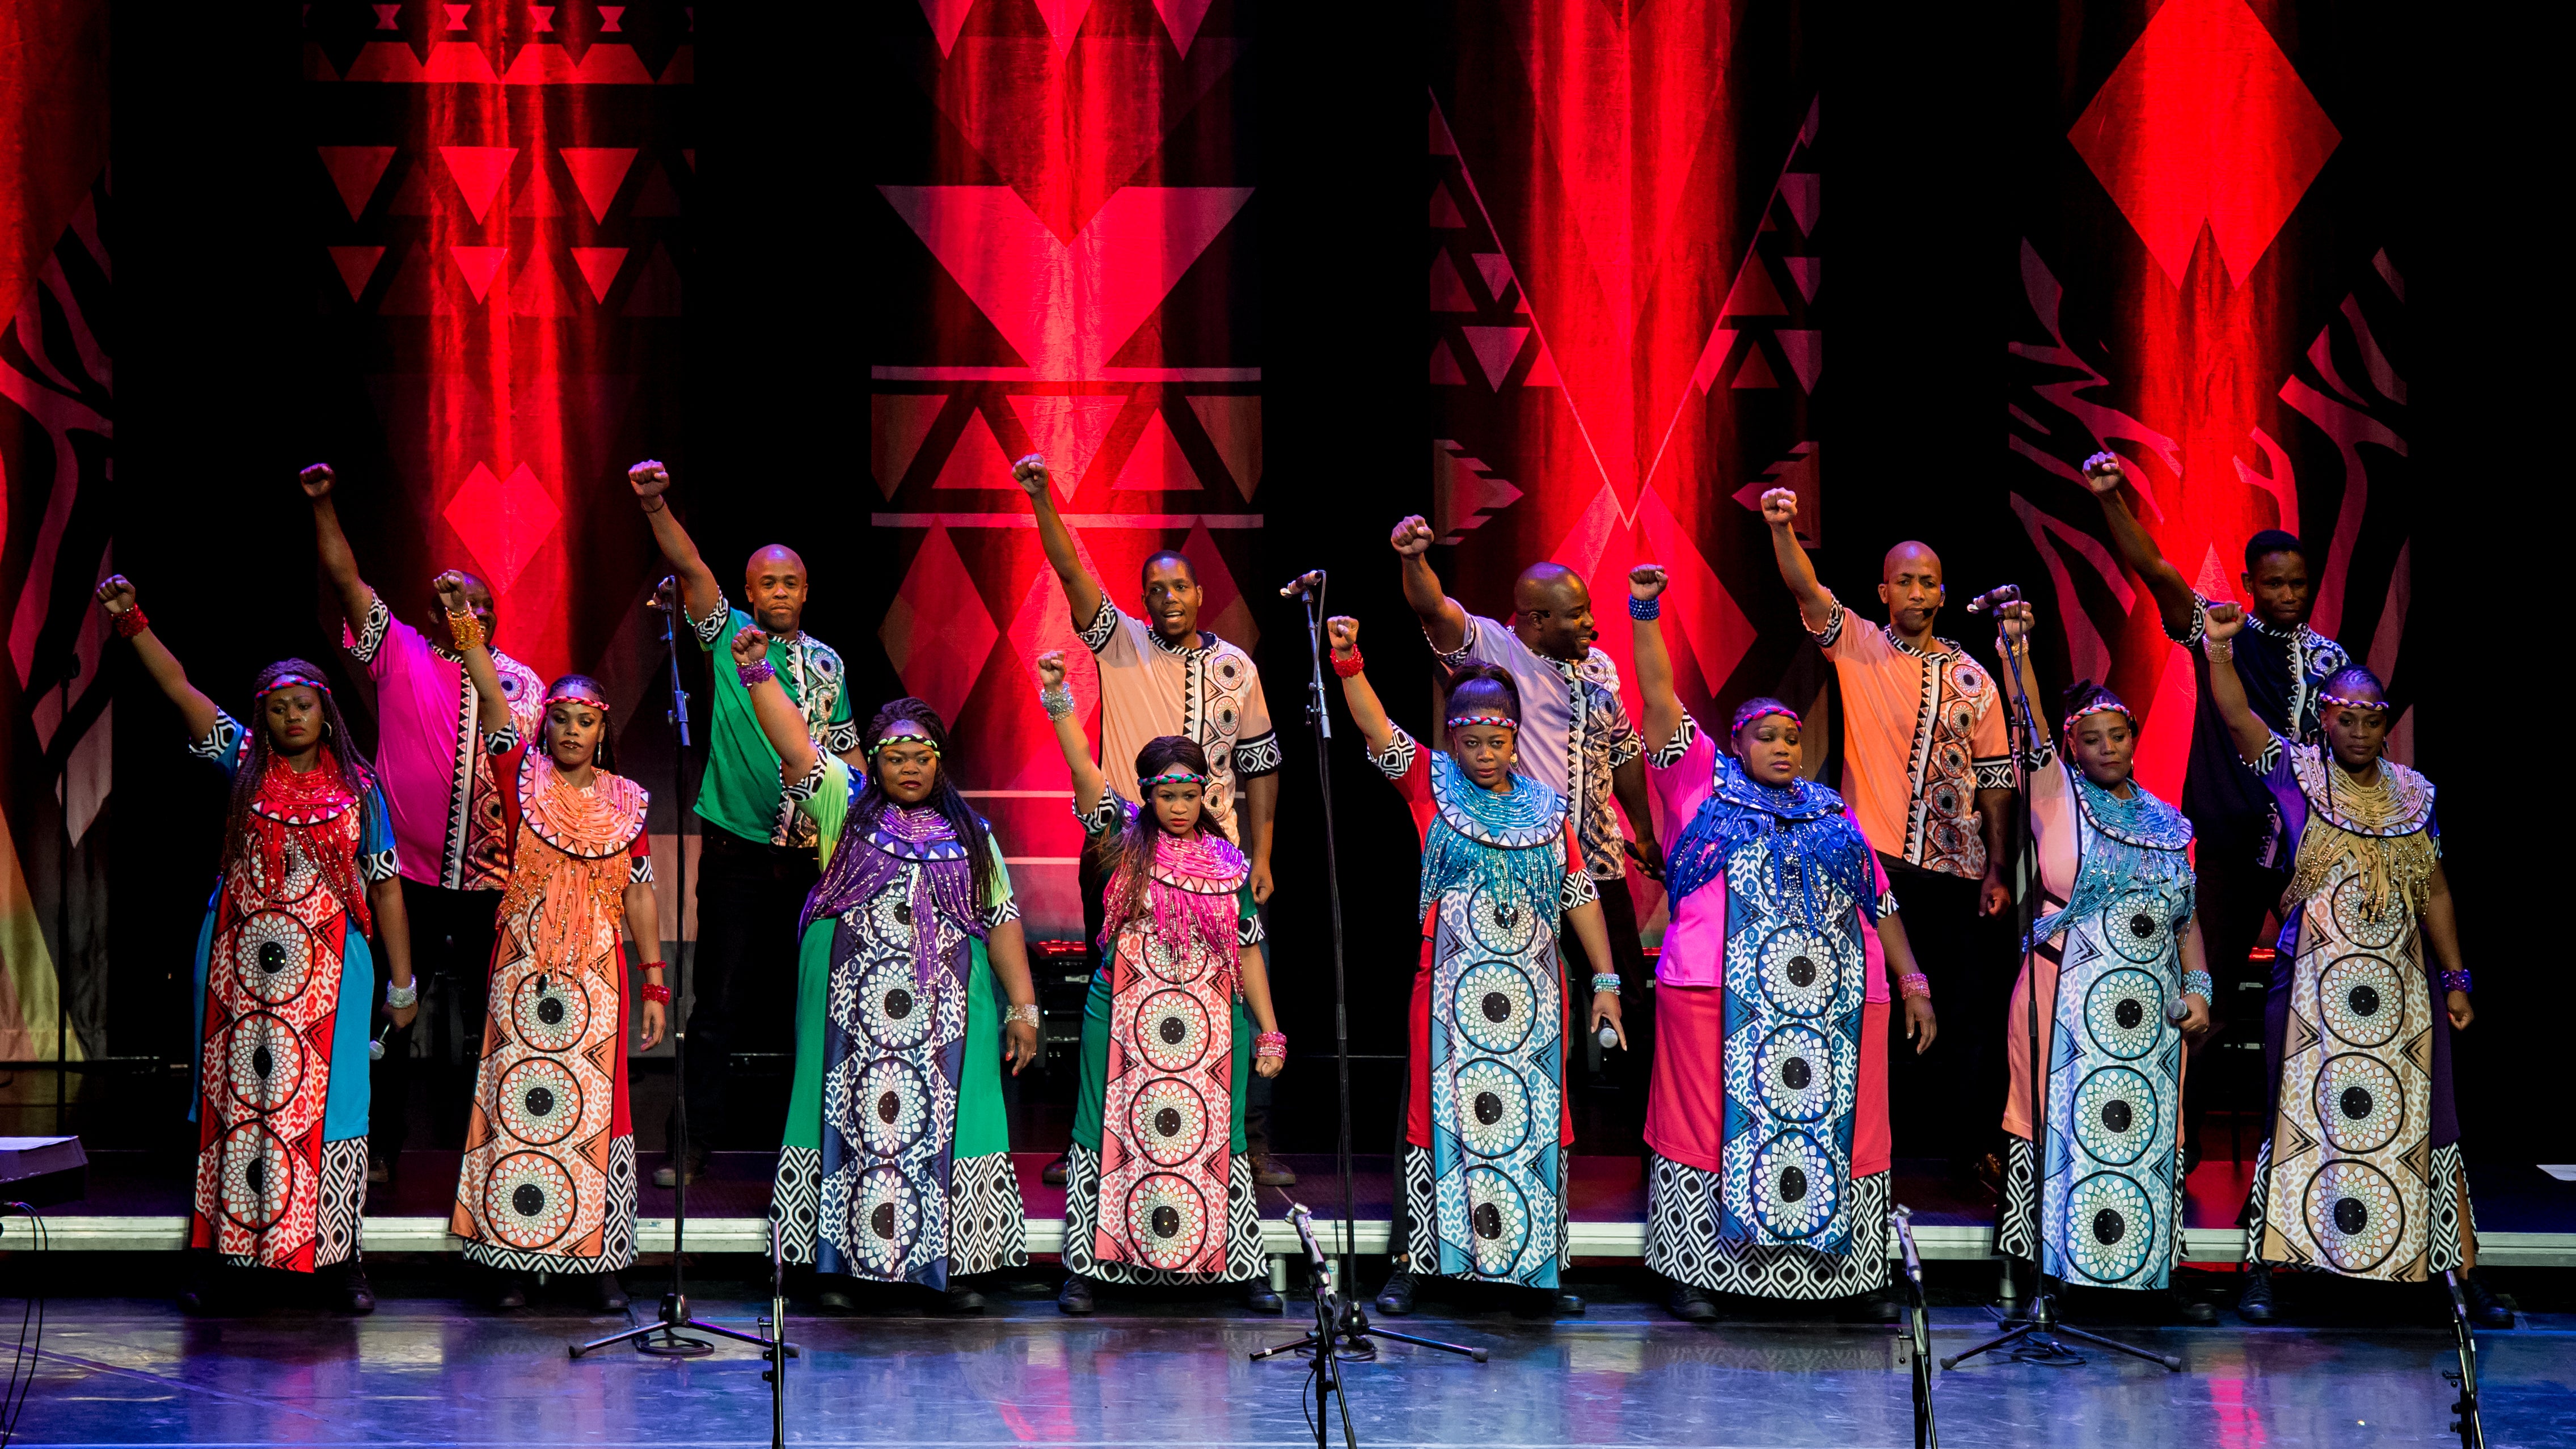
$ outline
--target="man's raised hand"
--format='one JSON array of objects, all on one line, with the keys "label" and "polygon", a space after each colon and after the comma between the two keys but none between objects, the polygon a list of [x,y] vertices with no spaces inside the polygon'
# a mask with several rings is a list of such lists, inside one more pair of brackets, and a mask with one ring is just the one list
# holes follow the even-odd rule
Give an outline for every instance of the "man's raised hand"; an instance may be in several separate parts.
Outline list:
[{"label": "man's raised hand", "polygon": [[1049,650],[1038,656],[1035,662],[1035,667],[1042,686],[1050,688],[1065,681],[1067,673],[1067,659],[1063,650]]},{"label": "man's raised hand", "polygon": [[446,612],[452,616],[471,612],[465,594],[465,578],[461,572],[452,569],[441,573],[432,580],[433,589]]},{"label": "man's raised hand", "polygon": [[122,614],[136,607],[137,590],[123,574],[113,574],[97,586],[96,597],[106,613],[112,617]]},{"label": "man's raised hand", "polygon": [[770,638],[762,630],[746,626],[733,634],[730,646],[732,656],[738,668],[746,668],[766,660]]},{"label": "man's raised hand", "polygon": [[316,463],[304,467],[299,474],[299,483],[308,499],[318,501],[330,496],[335,485],[335,472],[328,463]]},{"label": "man's raised hand", "polygon": [[1017,460],[1012,466],[1012,475],[1016,483],[1033,499],[1044,495],[1051,481],[1045,457],[1039,453],[1032,453]]},{"label": "man's raised hand", "polygon": [[1800,505],[1794,489],[1782,487],[1766,491],[1760,498],[1760,510],[1766,524],[1775,529],[1793,527]]},{"label": "man's raised hand", "polygon": [[1401,557],[1409,558],[1420,557],[1435,540],[1436,534],[1422,515],[1409,515],[1397,523],[1391,533],[1390,544]]},{"label": "man's raised hand", "polygon": [[2002,633],[2007,639],[2018,640],[2032,632],[2036,627],[2035,608],[2028,601],[2013,601],[1997,606],[1995,616]]},{"label": "man's raised hand", "polygon": [[1325,626],[1330,649],[1336,656],[1347,654],[1355,650],[1360,624],[1355,618],[1348,616],[1334,616],[1327,620]]},{"label": "man's raised hand", "polygon": [[665,493],[671,484],[671,478],[665,465],[660,460],[646,459],[632,466],[628,474],[629,483],[640,501],[649,500]]},{"label": "man's raised hand", "polygon": [[1650,563],[1634,566],[1628,575],[1632,599],[1647,600],[1657,598],[1667,587],[1670,581],[1667,572],[1662,566]]},{"label": "man's raised hand", "polygon": [[2083,473],[2086,486],[2097,495],[2106,495],[2116,492],[2127,479],[2122,461],[2117,455],[2104,450],[2084,459]]},{"label": "man's raised hand", "polygon": [[2205,638],[2212,641],[2225,641],[2240,632],[2245,622],[2245,612],[2242,605],[2232,602],[2211,603],[2204,612],[2203,629]]}]

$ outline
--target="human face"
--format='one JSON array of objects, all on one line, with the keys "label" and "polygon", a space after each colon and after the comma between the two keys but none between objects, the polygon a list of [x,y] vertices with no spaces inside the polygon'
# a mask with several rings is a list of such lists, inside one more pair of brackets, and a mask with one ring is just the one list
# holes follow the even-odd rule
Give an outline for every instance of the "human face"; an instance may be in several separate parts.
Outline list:
[{"label": "human face", "polygon": [[321,743],[325,725],[319,693],[309,686],[292,686],[271,691],[262,698],[262,717],[271,750],[280,756],[297,757],[314,750]]},{"label": "human face", "polygon": [[773,635],[791,637],[800,631],[802,610],[808,598],[808,580],[800,558],[791,550],[774,545],[757,552],[747,563],[745,581],[748,610],[763,631]]},{"label": "human face", "polygon": [[2371,768],[2381,755],[2390,727],[2390,710],[2326,704],[2320,707],[2319,722],[2329,748],[2344,767],[2357,773]]},{"label": "human face", "polygon": [[2126,714],[2113,710],[2097,710],[2078,717],[2069,732],[2072,757],[2092,784],[2117,791],[2131,780],[2137,732]]},{"label": "human face", "polygon": [[1185,837],[1197,828],[1202,809],[1203,787],[1196,783],[1163,783],[1153,787],[1151,805],[1157,824],[1166,834]]},{"label": "human face", "polygon": [[593,764],[606,720],[606,714],[587,702],[567,699],[553,699],[548,702],[544,726],[545,744],[548,755],[559,769],[573,771]]},{"label": "human face", "polygon": [[1942,567],[1936,555],[1922,545],[1908,543],[1891,550],[1884,563],[1879,597],[1889,610],[1890,620],[1900,634],[1919,636],[1930,631],[1945,597]]},{"label": "human face", "polygon": [[1788,786],[1799,772],[1801,727],[1798,722],[1783,714],[1765,713],[1748,722],[1735,736],[1734,749],[1748,776],[1763,784],[1778,787]]},{"label": "human face", "polygon": [[1587,658],[1597,634],[1588,587],[1580,577],[1569,573],[1560,577],[1531,599],[1532,607],[1520,611],[1523,640],[1532,651],[1553,659],[1579,661]]},{"label": "human face", "polygon": [[870,764],[878,787],[888,798],[903,806],[917,806],[929,797],[937,782],[938,754],[926,730],[908,721],[893,725],[881,739]]},{"label": "human face", "polygon": [[1499,793],[1507,790],[1516,749],[1516,728],[1487,724],[1473,724],[1452,729],[1449,736],[1449,750],[1454,760],[1479,788]]},{"label": "human face", "polygon": [[2307,617],[2312,592],[2307,563],[2301,554],[2282,550],[2257,557],[2252,570],[2239,576],[2253,599],[2253,613],[2269,625],[2283,629],[2295,627]]},{"label": "human face", "polygon": [[1168,641],[1178,642],[1196,635],[1202,593],[1188,565],[1178,560],[1157,560],[1143,575],[1143,592],[1147,618],[1160,636]]},{"label": "human face", "polygon": [[[464,580],[463,595],[470,611],[482,626],[487,645],[495,633],[493,594],[485,582],[470,573],[461,575]],[[427,600],[427,611],[424,617],[429,638],[443,644],[452,637],[446,608],[433,589]]]}]

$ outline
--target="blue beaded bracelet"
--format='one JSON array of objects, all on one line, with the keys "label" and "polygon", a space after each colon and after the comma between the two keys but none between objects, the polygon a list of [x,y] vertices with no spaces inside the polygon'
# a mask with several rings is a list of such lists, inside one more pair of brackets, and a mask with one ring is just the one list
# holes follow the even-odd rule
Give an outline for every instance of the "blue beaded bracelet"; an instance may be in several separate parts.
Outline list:
[{"label": "blue beaded bracelet", "polygon": [[1660,597],[1641,599],[1632,595],[1627,602],[1631,618],[1638,621],[1656,621],[1660,615]]},{"label": "blue beaded bracelet", "polygon": [[2205,970],[2191,970],[2184,973],[2182,989],[2185,995],[2198,994],[2206,1001],[2214,995],[2213,981],[2210,973]]},{"label": "blue beaded bracelet", "polygon": [[1613,973],[1595,973],[1591,979],[1592,990],[1596,992],[1607,991],[1617,993],[1621,988],[1621,978]]},{"label": "blue beaded bracelet", "polygon": [[2457,991],[2468,994],[2472,989],[2471,973],[2465,969],[2457,970],[2446,970],[2441,973],[2441,983],[2445,991]]}]

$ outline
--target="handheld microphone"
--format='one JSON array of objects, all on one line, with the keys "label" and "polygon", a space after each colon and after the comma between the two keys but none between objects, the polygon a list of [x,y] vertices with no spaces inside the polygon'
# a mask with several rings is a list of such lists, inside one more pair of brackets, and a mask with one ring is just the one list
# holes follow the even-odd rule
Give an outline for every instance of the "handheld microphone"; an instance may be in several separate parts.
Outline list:
[{"label": "handheld microphone", "polygon": [[2178,995],[2166,1001],[2163,1014],[2170,1023],[2179,1025],[2189,1017],[2190,1011],[2189,1005]]},{"label": "handheld microphone", "polygon": [[1615,1049],[1620,1045],[1618,1029],[1606,1023],[1596,1031],[1596,1040],[1603,1050]]},{"label": "handheld microphone", "polygon": [[2021,597],[2021,590],[2015,584],[2002,584],[1973,598],[1965,606],[1968,613],[1975,614],[1985,614],[2002,604],[2019,601]]},{"label": "handheld microphone", "polygon": [[1302,598],[1321,588],[1326,577],[1325,570],[1317,569],[1299,575],[1278,590],[1282,598]]}]

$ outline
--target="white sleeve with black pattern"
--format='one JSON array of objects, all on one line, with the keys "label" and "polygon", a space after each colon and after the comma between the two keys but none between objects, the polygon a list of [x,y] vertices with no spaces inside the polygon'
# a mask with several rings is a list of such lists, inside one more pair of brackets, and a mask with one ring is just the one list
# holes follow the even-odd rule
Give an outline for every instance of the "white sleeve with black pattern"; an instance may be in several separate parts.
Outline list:
[{"label": "white sleeve with black pattern", "polygon": [[240,746],[244,732],[241,724],[227,712],[218,707],[216,720],[206,734],[188,743],[186,752],[197,758],[219,763]]},{"label": "white sleeve with black pattern", "polygon": [[1699,738],[1700,726],[1693,715],[1684,709],[1680,723],[1667,743],[1647,756],[1649,764],[1658,768],[1670,768],[1679,763]]},{"label": "white sleeve with black pattern", "polygon": [[710,650],[714,649],[723,636],[732,611],[729,600],[719,591],[719,595],[709,615],[703,619],[688,615],[685,602],[682,603],[682,612],[701,643]]},{"label": "white sleeve with black pattern", "polygon": [[818,755],[814,764],[802,777],[791,781],[784,778],[785,770],[782,764],[782,799],[788,802],[797,802],[812,798],[819,790],[827,772],[826,757]]},{"label": "white sleeve with black pattern", "polygon": [[655,880],[651,856],[647,854],[642,856],[630,856],[629,884],[651,884]]},{"label": "white sleeve with black pattern", "polygon": [[999,902],[987,908],[984,914],[983,924],[988,932],[1009,922],[1021,919],[1021,913],[1014,896],[1006,896]]},{"label": "white sleeve with black pattern", "polygon": [[[1809,630],[1810,635],[1819,646],[1829,648],[1838,641],[1846,620],[1846,610],[1839,600],[1828,593],[1831,605],[1825,625],[1821,630]],[[1803,613],[1800,624],[1804,627]]]},{"label": "white sleeve with black pattern", "polygon": [[1370,754],[1371,763],[1390,780],[1400,780],[1410,772],[1419,748],[1417,741],[1400,726],[1391,726],[1392,736],[1385,749]]},{"label": "white sleeve with black pattern", "polygon": [[2290,747],[2289,742],[2277,732],[2273,732],[2259,760],[2248,766],[2258,774],[2268,776],[2279,766],[2284,750]]},{"label": "white sleeve with black pattern", "polygon": [[820,746],[833,754],[846,754],[858,749],[860,742],[858,725],[855,721],[847,720],[827,724]]},{"label": "white sleeve with black pattern", "polygon": [[1976,758],[1972,762],[1975,789],[1984,790],[1993,789],[2008,790],[2015,788],[2017,782],[2012,758],[2008,755]]},{"label": "white sleeve with black pattern", "polygon": [[1425,620],[1422,625],[1426,644],[1430,644],[1435,658],[1444,669],[1454,672],[1476,663],[1474,651],[1478,635],[1478,624],[1474,615],[1467,615],[1460,646],[1455,650],[1441,651],[1431,642],[1429,621]]},{"label": "white sleeve with black pattern", "polygon": [[1899,913],[1899,905],[1893,891],[1889,889],[1881,892],[1876,902],[1874,919],[1884,920]]},{"label": "white sleeve with black pattern", "polygon": [[398,877],[398,863],[395,849],[389,847],[382,850],[364,854],[360,861],[362,877],[370,884],[393,880]]},{"label": "white sleeve with black pattern", "polygon": [[1238,928],[1238,946],[1247,948],[1261,945],[1266,939],[1266,930],[1262,919],[1258,913],[1240,920]]},{"label": "white sleeve with black pattern", "polygon": [[1599,889],[1586,870],[1579,868],[1566,872],[1560,891],[1560,912],[1570,912],[1599,900]]},{"label": "white sleeve with black pattern", "polygon": [[348,653],[361,664],[370,664],[382,646],[391,622],[391,611],[380,596],[371,594],[371,604],[360,626],[347,643]]},{"label": "white sleeve with black pattern", "polygon": [[1113,790],[1105,791],[1093,809],[1086,813],[1076,804],[1073,809],[1074,818],[1081,826],[1087,838],[1106,835],[1124,826],[1127,817],[1128,803]]},{"label": "white sleeve with black pattern", "polygon": [[498,729],[486,731],[483,736],[485,753],[494,756],[505,755],[518,746],[521,738],[517,725],[514,721]]},{"label": "white sleeve with black pattern", "polygon": [[2168,638],[2188,648],[2198,647],[2205,635],[2206,613],[2210,601],[2195,592],[2193,602],[2190,626],[2186,634],[2178,636],[2173,634],[2169,626],[2166,631]]},{"label": "white sleeve with black pattern", "polygon": [[1091,653],[1098,654],[1107,648],[1115,633],[1119,615],[1115,605],[1104,594],[1100,606],[1090,622],[1077,631],[1077,636]]},{"label": "white sleeve with black pattern", "polygon": [[1248,780],[1276,773],[1282,766],[1282,753],[1276,730],[1270,730],[1249,739],[1238,741],[1232,751],[1232,770],[1238,779]]}]

